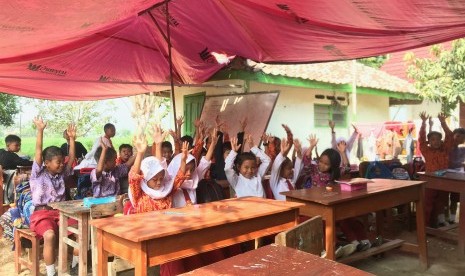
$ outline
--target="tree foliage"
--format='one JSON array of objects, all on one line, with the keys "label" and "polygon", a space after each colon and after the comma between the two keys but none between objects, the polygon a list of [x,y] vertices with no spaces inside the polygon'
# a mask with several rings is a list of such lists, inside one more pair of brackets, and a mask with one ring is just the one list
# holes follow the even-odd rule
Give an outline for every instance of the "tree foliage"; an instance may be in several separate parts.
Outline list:
[{"label": "tree foliage", "polygon": [[356,61],[370,67],[378,69],[389,59],[388,55],[379,55],[381,56],[377,56],[359,59]]},{"label": "tree foliage", "polygon": [[445,50],[442,45],[435,45],[430,48],[430,57],[424,58],[418,58],[411,52],[406,54],[404,58],[408,63],[407,76],[415,81],[415,87],[420,91],[420,95],[424,98],[432,101],[441,103],[442,112],[448,115],[457,107],[459,100],[465,101],[465,39],[460,39],[453,42],[451,50]]},{"label": "tree foliage", "polygon": [[7,126],[11,126],[14,122],[14,116],[20,111],[19,109],[18,98],[12,95],[0,93],[0,125]]},{"label": "tree foliage", "polygon": [[42,116],[47,123],[47,128],[50,129],[52,133],[61,134],[66,128],[68,124],[72,122],[77,125],[78,132],[78,136],[85,136],[89,133],[95,132],[99,133],[102,132],[104,124],[111,121],[112,113],[111,109],[113,105],[109,102],[102,103],[101,101],[88,101],[74,102],[60,101],[38,100],[33,100],[33,104],[38,111],[39,115]]}]

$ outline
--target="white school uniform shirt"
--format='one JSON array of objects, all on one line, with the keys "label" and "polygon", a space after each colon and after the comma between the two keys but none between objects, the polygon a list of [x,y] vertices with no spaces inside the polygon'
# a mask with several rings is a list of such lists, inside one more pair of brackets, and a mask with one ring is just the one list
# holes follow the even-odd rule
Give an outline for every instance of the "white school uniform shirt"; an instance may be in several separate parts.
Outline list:
[{"label": "white school uniform shirt", "polygon": [[225,173],[228,181],[232,188],[235,190],[237,197],[244,197],[249,196],[260,197],[265,198],[265,194],[262,183],[263,176],[264,176],[272,160],[261,150],[256,147],[251,148],[251,152],[255,154],[261,160],[261,164],[258,169],[257,175],[250,179],[236,173],[233,168],[235,159],[237,155],[237,152],[231,151],[225,160]]},{"label": "white school uniform shirt", "polygon": [[[204,177],[205,173],[211,165],[211,161],[209,161],[204,157],[202,157],[198,165],[195,169],[192,175],[192,178],[183,182],[181,186],[175,193],[173,196],[172,207],[182,207],[186,206],[186,202],[184,194],[182,189],[186,190],[192,203],[192,204],[196,204],[196,191],[198,184]],[[178,154],[173,158],[168,167],[169,174],[176,175],[180,167],[181,158],[182,154]],[[189,154],[186,163],[188,163],[195,159],[194,155]]]},{"label": "white school uniform shirt", "polygon": [[[272,166],[271,173],[270,183],[270,187],[276,200],[285,200],[285,196],[279,193],[289,191],[289,190],[286,178],[280,177],[281,167],[282,163],[285,161],[286,157],[280,152],[275,159]],[[294,171],[293,178],[289,180],[294,188],[297,180],[303,167],[303,163],[301,158],[297,157],[294,166]]]},{"label": "white school uniform shirt", "polygon": [[94,156],[97,150],[100,146],[100,142],[101,138],[103,142],[107,147],[112,147],[112,145],[109,139],[104,136],[100,137],[98,137],[94,142],[92,149],[87,153],[81,163],[75,167],[74,166],[74,170],[84,168],[96,168],[97,166],[97,161],[96,161]]}]

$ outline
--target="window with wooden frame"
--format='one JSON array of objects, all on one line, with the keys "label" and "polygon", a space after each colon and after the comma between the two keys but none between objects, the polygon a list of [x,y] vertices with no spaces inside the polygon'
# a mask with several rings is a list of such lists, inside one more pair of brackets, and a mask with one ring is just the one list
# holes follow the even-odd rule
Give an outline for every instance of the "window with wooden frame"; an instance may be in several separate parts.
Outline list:
[{"label": "window with wooden frame", "polygon": [[347,127],[347,110],[348,110],[347,106],[339,105],[334,105],[314,104],[314,123],[315,127],[328,127],[328,121],[331,120],[335,122],[336,127]]}]

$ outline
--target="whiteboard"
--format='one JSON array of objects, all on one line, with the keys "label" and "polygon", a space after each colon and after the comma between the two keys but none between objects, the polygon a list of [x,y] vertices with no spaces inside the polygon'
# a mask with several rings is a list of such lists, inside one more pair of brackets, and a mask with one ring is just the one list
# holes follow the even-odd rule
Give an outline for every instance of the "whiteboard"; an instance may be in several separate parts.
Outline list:
[{"label": "whiteboard", "polygon": [[[206,96],[201,115],[201,120],[211,127],[215,126],[215,119],[217,115],[226,123],[230,137],[235,137],[240,128],[240,120],[247,116],[248,123],[244,133],[251,134],[254,140],[255,145],[259,144],[261,136],[267,128],[270,119],[279,96],[279,91],[271,91],[267,92],[258,92],[242,94],[218,95]],[[246,145],[244,149],[247,152],[249,149]]]}]

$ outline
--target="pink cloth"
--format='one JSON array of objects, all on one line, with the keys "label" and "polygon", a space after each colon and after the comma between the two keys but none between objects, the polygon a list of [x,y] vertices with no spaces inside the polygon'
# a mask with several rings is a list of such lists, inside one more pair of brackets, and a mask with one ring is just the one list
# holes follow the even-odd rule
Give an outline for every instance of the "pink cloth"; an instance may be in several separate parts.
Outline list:
[{"label": "pink cloth", "polygon": [[[446,0],[426,1],[312,1],[288,0],[279,2],[263,0],[200,0],[196,1],[178,0],[169,2],[169,19],[174,70],[174,78],[177,83],[202,83],[224,66],[218,63],[214,53],[223,54],[225,61],[236,55],[262,62],[308,62],[350,59],[404,50],[454,39],[465,37],[465,7]],[[151,16],[166,33],[166,9],[164,5],[154,7],[161,0],[108,1],[83,0],[76,2],[11,0],[0,9],[0,91],[29,97],[59,100],[84,100],[110,98],[144,93],[168,88],[154,84],[168,84],[170,77],[167,44],[164,35],[158,29]],[[150,13],[144,12],[151,7]]]}]

